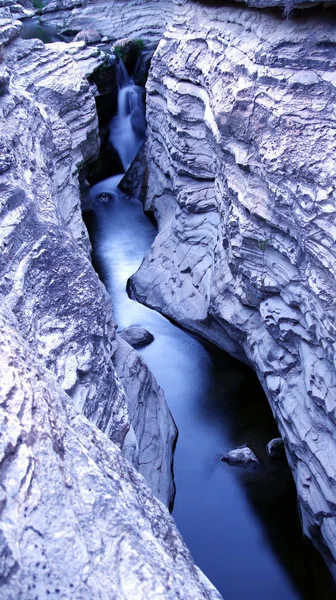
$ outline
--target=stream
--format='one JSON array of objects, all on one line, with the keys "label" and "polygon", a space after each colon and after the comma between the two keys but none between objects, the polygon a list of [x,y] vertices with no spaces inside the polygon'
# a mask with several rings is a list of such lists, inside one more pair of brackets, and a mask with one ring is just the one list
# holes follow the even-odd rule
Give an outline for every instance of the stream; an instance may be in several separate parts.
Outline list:
[{"label": "stream", "polygon": [[[131,325],[145,327],[154,335],[155,341],[140,352],[163,389],[179,431],[174,464],[176,495],[173,516],[197,564],[227,600],[240,600],[247,598],[262,600],[321,600],[333,597],[328,572],[315,550],[303,539],[296,504],[296,494],[291,474],[285,462],[268,459],[265,449],[267,442],[279,435],[270,408],[254,373],[227,355],[189,335],[158,313],[128,298],[126,291],[126,281],[137,269],[156,236],[156,228],[144,214],[140,201],[122,193],[118,188],[122,173],[98,183],[91,188],[93,211],[86,220],[93,248],[93,262],[112,299],[115,319],[120,330]],[[119,85],[118,112],[110,124],[110,140],[119,153],[125,171],[129,167],[143,140],[143,133],[139,127],[139,111],[143,113],[142,90],[134,85],[121,65],[118,71]],[[223,453],[246,442],[263,462],[263,468],[250,472],[219,462]]]}]

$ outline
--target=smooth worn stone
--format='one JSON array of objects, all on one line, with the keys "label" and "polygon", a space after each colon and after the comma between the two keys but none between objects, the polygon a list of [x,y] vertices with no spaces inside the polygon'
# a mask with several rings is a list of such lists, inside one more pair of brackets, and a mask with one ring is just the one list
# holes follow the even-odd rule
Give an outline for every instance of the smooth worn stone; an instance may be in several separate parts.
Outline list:
[{"label": "smooth worn stone", "polygon": [[336,100],[336,32],[334,11],[320,6],[318,10],[304,11],[285,20],[281,11],[261,11],[241,5],[181,1],[174,22],[166,31],[152,59],[147,86],[147,140],[143,190],[145,210],[154,215],[158,223],[158,234],[138,272],[130,278],[128,288],[131,295],[252,366],[261,381],[286,446],[286,454],[295,479],[304,534],[321,550],[336,580],[336,330],[335,325],[336,303],[336,118],[334,108]]},{"label": "smooth worn stone", "polygon": [[256,456],[252,450],[248,446],[244,445],[236,449],[234,449],[226,453],[221,457],[221,461],[233,466],[247,467],[257,467],[261,464]]},{"label": "smooth worn stone", "polygon": [[94,29],[85,29],[87,30],[80,31],[75,37],[73,41],[75,42],[82,41],[83,41],[88,44],[96,44],[100,42],[102,37],[101,34]]},{"label": "smooth worn stone", "polygon": [[268,443],[266,447],[267,453],[270,458],[281,458],[285,457],[285,453],[284,444],[282,438],[275,438]]},{"label": "smooth worn stone", "polygon": [[121,337],[129,344],[135,349],[143,347],[148,345],[154,341],[154,336],[144,328],[135,326],[131,326],[119,332],[120,337]]}]

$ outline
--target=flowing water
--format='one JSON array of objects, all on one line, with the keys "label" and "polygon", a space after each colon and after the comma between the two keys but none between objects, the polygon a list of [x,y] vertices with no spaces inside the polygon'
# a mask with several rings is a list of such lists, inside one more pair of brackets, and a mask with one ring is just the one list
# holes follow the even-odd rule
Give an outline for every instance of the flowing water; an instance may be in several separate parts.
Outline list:
[{"label": "flowing water", "polygon": [[[156,234],[155,227],[143,213],[140,202],[124,195],[118,190],[121,174],[96,184],[91,190],[93,213],[88,223],[93,249],[94,263],[112,298],[115,318],[120,329],[132,325],[142,325],[154,335],[155,341],[141,352],[162,387],[179,430],[174,467],[177,493],[173,513],[177,524],[198,565],[221,592],[226,600],[242,600],[246,598],[269,600],[332,599],[328,575],[318,556],[302,538],[297,510],[294,485],[287,465],[279,461],[271,461],[266,457],[265,444],[278,435],[270,409],[254,374],[247,368],[223,353],[202,343],[174,325],[158,313],[129,299],[126,293],[126,280],[140,265]],[[141,89],[134,86],[121,66],[119,70],[119,94],[118,115],[111,121],[110,139],[118,150],[125,169],[129,166],[142,142],[141,127],[137,126],[139,110],[143,111]],[[243,444],[248,443],[263,463],[263,469],[247,472],[220,462],[221,453]]]}]

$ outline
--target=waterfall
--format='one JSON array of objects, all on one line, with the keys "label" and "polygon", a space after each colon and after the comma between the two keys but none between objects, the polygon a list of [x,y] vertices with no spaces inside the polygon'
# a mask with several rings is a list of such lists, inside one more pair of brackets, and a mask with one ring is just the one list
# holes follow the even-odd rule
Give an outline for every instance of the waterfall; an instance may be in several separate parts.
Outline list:
[{"label": "waterfall", "polygon": [[118,95],[118,110],[117,114],[112,120],[110,126],[110,140],[118,152],[125,171],[126,172],[136,155],[144,140],[145,132],[145,124],[143,104],[143,91],[138,85],[137,87],[129,76],[125,67],[120,58],[117,71]]},{"label": "waterfall", "polygon": [[[123,61],[119,59],[117,66],[118,110],[116,115],[111,121],[109,127],[109,137],[112,144],[119,154],[123,168],[125,173],[130,166],[142,144],[145,138],[146,123],[144,113],[143,90],[140,86],[135,85],[128,73]],[[118,193],[118,185],[124,174],[120,174],[101,181],[92,187],[90,192],[92,201],[97,200],[105,202]]]}]

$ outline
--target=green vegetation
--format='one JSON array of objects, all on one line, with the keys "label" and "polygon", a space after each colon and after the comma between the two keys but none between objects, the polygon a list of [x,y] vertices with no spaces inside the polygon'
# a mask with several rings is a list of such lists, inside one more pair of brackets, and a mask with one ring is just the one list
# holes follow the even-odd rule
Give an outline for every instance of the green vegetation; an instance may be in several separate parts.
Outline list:
[{"label": "green vegetation", "polygon": [[109,67],[109,60],[108,56],[105,56],[103,60],[99,65],[90,78],[90,81],[93,81],[97,86],[100,92],[101,92],[106,82],[107,70]]},{"label": "green vegetation", "polygon": [[144,41],[142,39],[138,38],[139,39],[135,39],[134,43],[139,53],[143,51],[145,46]]},{"label": "green vegetation", "polygon": [[136,55],[136,56],[142,52],[145,46],[144,41],[138,37],[137,39],[131,40],[124,45],[116,45],[113,50],[115,55],[121,59],[125,63],[130,59]]},{"label": "green vegetation", "polygon": [[265,240],[259,240],[258,243],[258,248],[262,251],[264,252],[266,249],[271,240],[267,239],[263,239]]},{"label": "green vegetation", "polygon": [[32,0],[33,7],[39,11],[43,9],[45,5],[43,1],[44,0]]},{"label": "green vegetation", "polygon": [[125,57],[125,48],[122,46],[117,45],[117,46],[114,47],[113,51],[115,55],[123,60]]},{"label": "green vegetation", "polygon": [[76,165],[76,168],[74,172],[73,171],[73,175],[78,175],[80,171],[84,168],[85,164],[86,164],[84,160],[80,160]]}]

